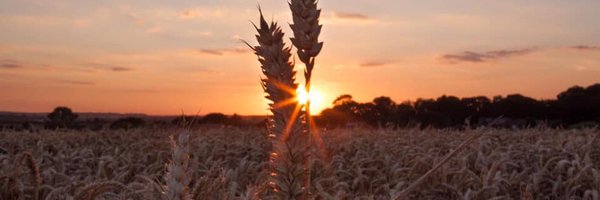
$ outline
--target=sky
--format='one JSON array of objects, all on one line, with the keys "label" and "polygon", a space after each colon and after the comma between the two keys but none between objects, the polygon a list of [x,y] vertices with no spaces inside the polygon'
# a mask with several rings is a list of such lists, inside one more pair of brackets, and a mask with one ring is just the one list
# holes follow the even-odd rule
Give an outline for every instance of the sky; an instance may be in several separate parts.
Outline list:
[{"label": "sky", "polygon": [[[0,111],[48,112],[57,106],[68,106],[76,112],[99,112],[144,113],[157,115],[220,112],[227,114],[262,115],[269,113],[259,82],[261,74],[257,58],[240,40],[255,44],[252,22],[257,22],[259,3],[267,19],[277,21],[290,38],[291,17],[285,0],[98,0],[92,1],[70,0],[0,0]],[[482,95],[491,96],[518,93],[540,99],[552,99],[560,92],[574,85],[587,86],[600,81],[600,28],[598,24],[600,0],[418,0],[320,0],[322,29],[320,40],[324,42],[324,47],[316,62],[312,87],[322,95],[322,102],[315,110],[323,109],[340,94],[351,94],[358,102],[367,102],[378,96],[388,96],[398,102],[423,98],[434,98],[444,94],[462,97]],[[298,73],[298,82],[303,82],[302,74]],[[301,71],[304,66],[298,65],[296,70]]]}]

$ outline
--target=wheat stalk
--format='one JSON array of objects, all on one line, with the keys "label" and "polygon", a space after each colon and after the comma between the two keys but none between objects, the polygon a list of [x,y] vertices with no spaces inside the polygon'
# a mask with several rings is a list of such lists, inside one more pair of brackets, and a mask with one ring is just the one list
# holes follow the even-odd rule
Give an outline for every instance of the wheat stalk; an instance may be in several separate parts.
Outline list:
[{"label": "wheat stalk", "polygon": [[259,7],[260,17],[260,23],[258,27],[254,25],[258,33],[256,36],[259,46],[252,46],[246,43],[255,53],[258,57],[264,77],[261,81],[262,87],[267,94],[266,98],[272,102],[269,104],[273,117],[269,127],[271,135],[274,141],[272,142],[275,149],[271,154],[272,170],[272,179],[270,183],[276,196],[281,199],[293,199],[304,198],[306,191],[305,185],[307,178],[306,168],[305,166],[308,152],[307,139],[307,133],[304,129],[301,108],[296,99],[296,89],[294,65],[289,61],[291,56],[290,48],[285,46],[283,39],[284,34],[279,26],[274,21],[269,25],[263,17],[262,12]]},{"label": "wheat stalk", "polygon": [[[318,40],[322,27],[319,23],[319,21],[321,10],[317,8],[317,0],[290,0],[289,5],[292,15],[293,22],[290,26],[294,34],[294,37],[290,39],[292,43],[297,49],[297,55],[299,58],[306,66],[304,73],[305,79],[305,89],[307,94],[310,95],[311,86],[312,71],[315,65],[315,58],[320,52],[324,44]],[[310,96],[309,97],[304,105],[306,121],[306,130],[308,133],[309,146],[311,149],[313,145],[312,130],[314,126],[310,110],[311,100]],[[307,165],[308,166],[308,175],[307,186],[309,189],[311,184],[310,175],[310,169],[312,158],[312,150],[310,152]]]},{"label": "wheat stalk", "polygon": [[189,168],[190,157],[189,148],[189,133],[186,131],[180,133],[176,142],[171,136],[172,155],[172,159],[171,163],[167,166],[168,172],[165,176],[166,182],[166,195],[169,200],[186,200],[190,199],[189,190],[188,186],[191,180],[192,171]]},{"label": "wheat stalk", "polygon": [[39,189],[41,182],[41,178],[39,168],[35,160],[31,154],[32,153],[27,152],[25,154],[24,152],[22,159],[27,159],[27,166],[30,170],[31,175],[33,180],[32,181],[34,184],[34,200],[38,200],[39,198]]}]

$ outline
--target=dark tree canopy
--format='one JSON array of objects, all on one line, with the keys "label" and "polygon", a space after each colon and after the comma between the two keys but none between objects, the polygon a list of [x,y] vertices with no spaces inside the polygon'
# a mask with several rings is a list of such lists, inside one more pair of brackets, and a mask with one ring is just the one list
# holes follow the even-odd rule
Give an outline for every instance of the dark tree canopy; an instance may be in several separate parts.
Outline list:
[{"label": "dark tree canopy", "polygon": [[227,122],[228,118],[225,114],[219,113],[209,113],[202,118],[202,123],[215,124],[224,124]]},{"label": "dark tree canopy", "polygon": [[575,86],[557,95],[557,100],[539,100],[519,94],[513,94],[505,96],[496,96],[491,99],[484,96],[480,96],[460,98],[455,96],[444,95],[434,99],[419,99],[413,102],[404,102],[397,105],[391,98],[383,96],[375,98],[372,102],[359,103],[353,100],[351,95],[347,94],[342,95],[335,99],[332,108],[325,109],[318,118],[318,123],[323,126],[332,127],[344,126],[353,123],[362,123],[374,127],[391,126],[396,127],[420,125],[424,127],[435,127],[439,128],[454,127],[459,128],[468,123],[473,126],[484,125],[499,117],[503,117],[505,122],[502,126],[513,127],[533,126],[542,123],[552,126],[570,126],[582,123],[600,123],[600,83],[586,87]]},{"label": "dark tree canopy", "polygon": [[78,117],[78,115],[74,113],[73,112],[70,108],[62,106],[58,107],[57,107],[49,114],[47,116],[49,120],[46,124],[45,127],[49,129],[64,128],[69,128],[73,126],[73,124]]},{"label": "dark tree canopy", "polygon": [[114,129],[124,129],[126,130],[140,128],[144,127],[145,123],[145,120],[141,118],[135,117],[124,117],[126,118],[121,118],[115,121],[110,125],[110,129],[116,130]]}]

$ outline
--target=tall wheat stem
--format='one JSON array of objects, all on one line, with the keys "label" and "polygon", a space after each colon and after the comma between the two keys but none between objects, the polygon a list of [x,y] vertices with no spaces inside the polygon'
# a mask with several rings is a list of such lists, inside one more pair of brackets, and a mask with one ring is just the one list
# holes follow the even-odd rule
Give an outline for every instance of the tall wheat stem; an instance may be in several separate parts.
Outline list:
[{"label": "tall wheat stem", "polygon": [[[305,64],[306,68],[304,72],[306,93],[310,95],[312,71],[315,65],[315,59],[322,49],[323,43],[318,41],[318,40],[322,27],[319,23],[319,19],[321,10],[317,8],[317,0],[290,0],[289,5],[292,12],[293,22],[290,26],[294,33],[294,37],[289,39],[296,48],[299,59]],[[311,150],[313,146],[312,129],[314,126],[310,110],[311,100],[310,96],[305,104],[306,129],[308,133],[309,146]],[[312,150],[310,156],[308,159],[308,176],[307,187],[310,188],[310,171],[312,156]]]},{"label": "tall wheat stem", "polygon": [[306,163],[308,148],[305,141],[308,133],[304,130],[303,117],[301,112],[301,108],[296,99],[296,89],[294,65],[289,61],[291,56],[291,49],[285,46],[283,39],[284,34],[279,26],[275,23],[268,24],[264,18],[261,11],[260,16],[260,23],[258,27],[255,25],[257,32],[256,38],[259,44],[258,46],[252,46],[246,43],[254,52],[258,57],[264,77],[261,81],[262,87],[267,94],[266,98],[272,102],[269,104],[271,112],[273,113],[269,130],[273,139],[274,152],[272,152],[271,162],[273,171],[270,183],[276,196],[280,199],[306,199],[306,189],[303,184],[306,182]]}]

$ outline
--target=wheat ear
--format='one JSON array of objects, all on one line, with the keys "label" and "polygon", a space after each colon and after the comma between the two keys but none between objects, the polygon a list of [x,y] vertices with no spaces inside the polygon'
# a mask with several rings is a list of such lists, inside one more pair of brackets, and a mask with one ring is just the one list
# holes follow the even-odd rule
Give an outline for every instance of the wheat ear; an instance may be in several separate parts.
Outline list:
[{"label": "wheat ear", "polygon": [[[310,90],[310,86],[312,74],[312,71],[315,65],[315,58],[320,52],[323,46],[323,42],[319,42],[318,40],[322,27],[319,23],[319,21],[321,10],[317,8],[317,0],[292,0],[288,3],[292,12],[293,22],[290,26],[295,36],[291,38],[292,44],[296,47],[298,58],[307,66],[304,73],[306,81],[306,87],[307,91]],[[310,110],[307,107],[306,110]]]},{"label": "wheat ear", "polygon": [[300,106],[295,99],[297,86],[295,82],[295,76],[294,65],[289,61],[291,56],[290,48],[285,46],[283,39],[284,34],[279,26],[273,22],[269,25],[264,18],[259,7],[260,17],[260,23],[258,27],[254,25],[258,33],[256,36],[259,46],[249,46],[258,57],[264,77],[261,81],[262,87],[267,94],[266,98],[273,103],[269,103],[270,109],[273,114],[269,128],[270,135],[272,135],[274,150],[271,155],[272,179],[269,183],[273,187],[273,191],[279,199],[301,199],[305,197],[306,193],[305,183],[307,174],[305,166],[308,152],[307,139],[307,133],[304,129],[303,119]]},{"label": "wheat ear", "polygon": [[[306,67],[304,72],[306,93],[310,95],[312,76],[312,71],[315,65],[315,58],[320,52],[323,46],[323,42],[319,42],[319,37],[322,27],[319,23],[319,21],[321,10],[317,8],[317,0],[290,0],[289,5],[292,14],[293,22],[290,26],[294,34],[294,37],[290,39],[292,43],[297,49],[297,55]],[[305,104],[306,129],[308,133],[309,147],[313,147],[312,129],[314,126],[310,110],[311,100],[309,97]],[[311,184],[310,175],[310,169],[312,158],[312,150],[307,164],[309,177],[306,183],[309,189]]]},{"label": "wheat ear", "polygon": [[188,186],[191,180],[192,171],[189,168],[190,157],[189,150],[189,134],[187,130],[179,134],[177,141],[171,137],[172,155],[172,161],[168,164],[167,168],[168,172],[165,176],[166,184],[166,193],[167,199],[172,200],[186,200],[190,199],[189,190]]},{"label": "wheat ear", "polygon": [[34,184],[34,200],[38,200],[39,198],[39,189],[41,182],[41,176],[39,170],[39,168],[31,153],[27,152],[22,155],[25,156],[21,159],[26,159],[28,168],[29,168],[33,179],[32,181]]}]

